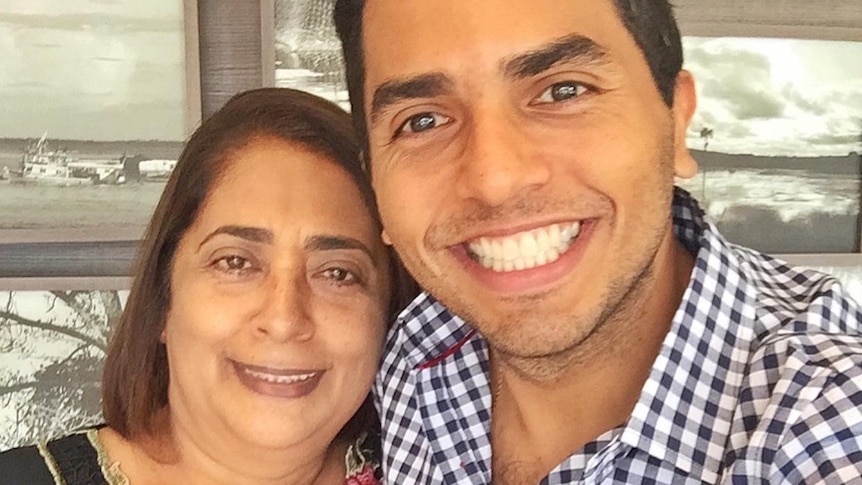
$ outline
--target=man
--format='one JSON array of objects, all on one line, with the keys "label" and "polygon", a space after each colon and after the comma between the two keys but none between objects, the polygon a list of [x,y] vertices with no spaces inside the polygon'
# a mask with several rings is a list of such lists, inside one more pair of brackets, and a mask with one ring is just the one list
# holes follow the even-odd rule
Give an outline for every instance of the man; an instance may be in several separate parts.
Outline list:
[{"label": "man", "polygon": [[862,343],[859,311],[830,276],[798,271],[760,253],[728,244],[687,193],[673,188],[674,177],[693,177],[697,168],[685,145],[685,134],[696,105],[693,78],[683,70],[679,35],[670,5],[663,0],[434,0],[337,0],[335,18],[344,47],[351,100],[359,131],[367,137],[366,152],[385,228],[383,235],[427,292],[406,309],[390,335],[375,392],[382,418],[386,477],[389,483],[511,484],[606,483],[862,482]]}]

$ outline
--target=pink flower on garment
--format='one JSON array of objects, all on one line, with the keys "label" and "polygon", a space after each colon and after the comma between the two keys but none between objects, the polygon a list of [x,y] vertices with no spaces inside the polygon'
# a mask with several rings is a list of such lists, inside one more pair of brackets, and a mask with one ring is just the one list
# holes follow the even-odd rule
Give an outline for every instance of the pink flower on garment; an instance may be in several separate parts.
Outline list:
[{"label": "pink flower on garment", "polygon": [[375,478],[374,469],[371,464],[366,464],[360,473],[348,478],[344,485],[381,485],[379,481]]}]

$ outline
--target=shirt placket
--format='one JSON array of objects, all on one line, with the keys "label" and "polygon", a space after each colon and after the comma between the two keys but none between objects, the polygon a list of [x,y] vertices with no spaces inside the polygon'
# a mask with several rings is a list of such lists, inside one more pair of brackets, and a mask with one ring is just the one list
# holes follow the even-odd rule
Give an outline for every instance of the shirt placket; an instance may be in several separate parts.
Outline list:
[{"label": "shirt placket", "polygon": [[442,470],[446,484],[466,484],[487,485],[491,478],[490,410],[492,404],[487,373],[478,368],[471,372],[463,367],[462,361],[457,358],[450,358],[432,367],[416,370],[417,394],[420,412],[435,464]]}]

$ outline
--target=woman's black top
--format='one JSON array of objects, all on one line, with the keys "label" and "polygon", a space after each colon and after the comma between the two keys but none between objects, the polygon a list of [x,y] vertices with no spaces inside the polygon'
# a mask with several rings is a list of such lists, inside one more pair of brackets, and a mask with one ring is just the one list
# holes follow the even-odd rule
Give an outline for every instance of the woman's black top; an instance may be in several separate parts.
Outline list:
[{"label": "woman's black top", "polygon": [[[0,483],[7,485],[54,485],[59,482],[68,485],[119,485],[123,482],[110,482],[105,478],[111,474],[101,468],[97,443],[91,442],[90,432],[86,431],[73,434],[41,444],[14,449],[0,454]],[[62,478],[62,482],[55,480],[55,475]],[[91,430],[94,435],[96,430]]]},{"label": "woman's black top", "polygon": [[[50,441],[14,449],[0,453],[0,484],[5,485],[130,485],[130,481],[122,472],[118,463],[110,463],[98,437],[98,428],[91,428]],[[365,433],[349,447],[345,458],[347,472],[344,485],[379,485],[381,476],[380,463],[380,439],[378,434]]]}]

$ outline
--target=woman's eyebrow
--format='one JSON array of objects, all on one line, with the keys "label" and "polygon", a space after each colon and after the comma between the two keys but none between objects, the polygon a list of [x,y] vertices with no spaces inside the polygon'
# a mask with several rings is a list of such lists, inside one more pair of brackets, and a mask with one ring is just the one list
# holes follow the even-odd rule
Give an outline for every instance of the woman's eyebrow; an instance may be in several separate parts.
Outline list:
[{"label": "woman's eyebrow", "polygon": [[585,64],[603,64],[607,62],[607,51],[590,38],[578,35],[570,35],[558,39],[536,49],[516,56],[502,63],[502,70],[508,78],[521,79],[537,75],[551,68],[558,63],[575,61]]},{"label": "woman's eyebrow", "polygon": [[220,234],[226,234],[253,242],[268,244],[272,244],[274,237],[272,232],[263,228],[248,226],[226,225],[219,227],[206,236],[199,245],[199,247],[203,246],[207,241]]}]

